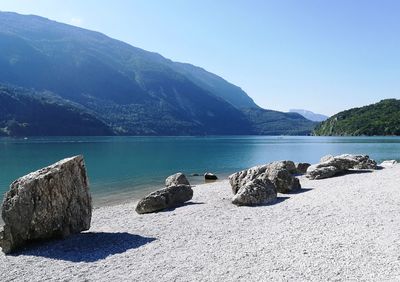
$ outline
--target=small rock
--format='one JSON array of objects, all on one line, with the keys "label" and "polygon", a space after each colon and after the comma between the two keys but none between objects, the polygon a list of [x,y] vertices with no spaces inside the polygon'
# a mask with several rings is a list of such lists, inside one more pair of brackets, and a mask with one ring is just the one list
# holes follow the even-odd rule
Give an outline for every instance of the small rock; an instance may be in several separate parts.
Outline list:
[{"label": "small rock", "polygon": [[192,173],[191,176],[201,176],[197,173]]},{"label": "small rock", "polygon": [[204,174],[204,178],[207,180],[217,180],[218,178],[215,174],[207,172],[207,173]]},{"label": "small rock", "polygon": [[296,170],[298,174],[305,174],[307,171],[308,167],[309,167],[312,165],[308,163],[297,163],[295,164],[296,166]]},{"label": "small rock", "polygon": [[320,168],[318,164],[317,165],[313,165],[308,168],[307,171],[307,177],[311,179],[311,180],[318,179],[322,179],[332,177],[341,171],[342,170],[340,170],[334,166],[321,167]]},{"label": "small rock", "polygon": [[245,205],[246,206],[266,204],[270,203],[276,200],[277,196],[277,191],[276,193],[275,187],[270,180],[266,179],[260,179],[258,178],[254,180],[249,182],[242,186],[233,198],[232,203],[236,205],[241,206]]},{"label": "small rock", "polygon": [[179,173],[174,174],[165,179],[165,185],[166,187],[180,185],[180,184],[187,185],[191,185],[184,174],[179,172]]},{"label": "small rock", "polygon": [[180,185],[170,186],[156,191],[151,193],[139,201],[136,207],[136,212],[140,214],[149,213],[163,210],[169,208],[177,207],[192,199],[193,195],[193,189],[188,185],[184,185]]}]

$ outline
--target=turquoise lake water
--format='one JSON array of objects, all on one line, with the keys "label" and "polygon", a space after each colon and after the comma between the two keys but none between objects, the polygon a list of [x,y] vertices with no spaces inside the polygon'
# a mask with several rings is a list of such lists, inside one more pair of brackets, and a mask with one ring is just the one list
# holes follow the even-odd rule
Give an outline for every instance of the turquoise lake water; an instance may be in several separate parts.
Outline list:
[{"label": "turquoise lake water", "polygon": [[[236,171],[256,165],[278,160],[288,159],[298,162],[305,162],[316,163],[323,155],[332,154],[352,153],[368,154],[378,161],[389,159],[395,159],[400,160],[400,137],[305,137],[223,136],[221,137],[46,137],[23,139],[0,138],[0,198],[7,191],[11,182],[19,177],[64,158],[79,154],[84,155],[89,177],[91,191],[96,205],[115,202],[136,200],[150,191],[161,188],[166,177],[171,174],[180,171],[189,175],[193,173],[202,174],[207,171],[216,173],[221,179]],[[202,177],[189,177],[190,181],[195,184],[204,182]]]}]

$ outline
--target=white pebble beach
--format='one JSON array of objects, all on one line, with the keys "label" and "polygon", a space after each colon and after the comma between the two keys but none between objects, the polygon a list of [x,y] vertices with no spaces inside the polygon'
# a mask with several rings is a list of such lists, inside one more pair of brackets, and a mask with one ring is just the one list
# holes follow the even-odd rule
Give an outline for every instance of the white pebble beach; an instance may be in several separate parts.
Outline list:
[{"label": "white pebble beach", "polygon": [[94,210],[91,230],[82,234],[59,240],[33,245],[13,255],[0,254],[0,281],[228,281],[294,281],[363,280],[373,281],[400,280],[400,164],[380,170],[354,173],[322,180],[310,180],[300,177],[303,190],[295,194],[279,194],[277,202],[270,205],[251,207],[238,207],[231,204],[232,192],[227,180],[195,186],[193,200],[181,207],[163,212],[141,215],[135,212],[135,203],[103,207]]}]

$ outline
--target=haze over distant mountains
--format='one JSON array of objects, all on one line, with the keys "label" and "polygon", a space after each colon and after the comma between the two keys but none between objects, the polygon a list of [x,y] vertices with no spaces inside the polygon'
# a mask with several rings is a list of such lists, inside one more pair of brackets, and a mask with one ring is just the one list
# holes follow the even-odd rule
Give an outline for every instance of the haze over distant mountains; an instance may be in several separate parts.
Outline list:
[{"label": "haze over distant mountains", "polygon": [[[0,134],[5,135],[194,135],[229,134],[303,135],[310,133],[315,124],[296,113],[285,113],[262,109],[241,89],[218,76],[193,65],[174,62],[157,54],[137,48],[99,33],[56,22],[37,16],[27,16],[0,11],[0,105],[12,104],[0,116]],[[23,112],[30,111],[30,115]]]},{"label": "haze over distant mountains", "polygon": [[324,121],[329,118],[328,116],[320,114],[314,113],[314,112],[302,109],[292,109],[288,111],[291,112],[297,113],[301,115],[309,120],[317,122],[321,122]]}]

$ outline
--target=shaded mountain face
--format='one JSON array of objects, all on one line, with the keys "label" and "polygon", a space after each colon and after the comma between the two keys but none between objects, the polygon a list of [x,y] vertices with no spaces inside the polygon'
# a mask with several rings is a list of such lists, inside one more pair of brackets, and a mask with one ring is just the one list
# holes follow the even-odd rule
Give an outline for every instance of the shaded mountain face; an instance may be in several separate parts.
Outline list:
[{"label": "shaded mountain face", "polygon": [[28,90],[1,85],[0,88],[0,136],[48,136],[67,135],[71,136],[88,135],[98,136],[105,135],[113,135],[112,130],[103,122],[77,105],[56,96],[50,93],[38,93]]},{"label": "shaded mountain face", "polygon": [[[93,113],[97,119],[104,121],[115,134],[132,135],[194,135],[217,134],[261,134],[262,131],[254,130],[253,122],[243,110],[259,108],[249,96],[238,87],[229,83],[221,78],[202,69],[191,65],[172,62],[158,54],[145,51],[99,33],[59,23],[37,16],[24,16],[13,13],[1,13],[0,14],[0,83],[5,83],[35,90],[39,92],[49,91],[64,99],[79,105],[86,111]],[[291,132],[296,132],[296,125],[289,117],[281,121],[289,127]],[[309,123],[309,133],[313,124]]]},{"label": "shaded mountain face", "polygon": [[199,67],[194,66],[190,64],[178,63],[173,63],[174,69],[187,77],[197,85],[220,97],[234,106],[238,108],[259,108],[251,98],[239,87],[235,85],[229,83],[222,78],[203,69]]},{"label": "shaded mountain face", "polygon": [[325,120],[329,118],[328,116],[320,114],[314,113],[314,112],[302,109],[292,109],[288,111],[290,112],[297,113],[301,115],[307,119],[312,121],[319,122],[325,121]]},{"label": "shaded mountain face", "polygon": [[369,136],[381,136],[400,135],[400,100],[392,99],[386,99],[374,104],[358,108],[354,108],[349,110],[343,111],[333,116],[320,124],[315,128],[314,133],[315,135],[338,136],[358,136],[362,135]]}]

